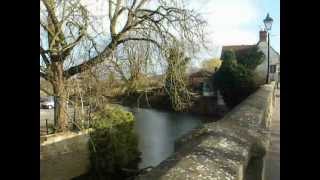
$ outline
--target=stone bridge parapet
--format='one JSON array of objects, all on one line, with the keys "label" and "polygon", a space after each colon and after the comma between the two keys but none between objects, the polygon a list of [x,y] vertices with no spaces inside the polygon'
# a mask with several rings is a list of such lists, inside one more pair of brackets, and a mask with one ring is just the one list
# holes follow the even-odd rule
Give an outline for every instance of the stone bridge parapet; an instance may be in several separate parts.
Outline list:
[{"label": "stone bridge parapet", "polygon": [[[223,119],[217,122],[206,124],[203,128],[195,130],[180,139],[176,143],[176,152],[166,160],[150,171],[137,177],[137,180],[211,180],[246,180],[250,179],[248,173],[249,162],[253,159],[260,159],[261,164],[264,156],[269,145],[270,134],[269,129],[273,107],[275,82],[263,86],[228,113]],[[254,180],[262,179],[258,172]],[[263,166],[261,169],[254,169],[253,171],[262,171]]]}]

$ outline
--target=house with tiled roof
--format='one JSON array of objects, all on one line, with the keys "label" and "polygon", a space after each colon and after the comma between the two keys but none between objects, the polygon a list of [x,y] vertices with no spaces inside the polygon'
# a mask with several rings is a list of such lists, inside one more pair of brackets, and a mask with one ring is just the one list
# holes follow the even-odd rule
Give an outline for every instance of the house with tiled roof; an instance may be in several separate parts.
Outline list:
[{"label": "house with tiled roof", "polygon": [[[228,50],[232,50],[234,51],[236,55],[242,53],[244,53],[254,47],[258,47],[259,50],[264,53],[264,61],[257,67],[255,71],[257,74],[257,80],[262,81],[262,82],[266,80],[268,65],[268,54],[267,56],[268,51],[267,32],[263,30],[262,29],[259,33],[259,40],[257,44],[249,45],[241,45],[223,46],[222,48],[221,57],[224,52]],[[269,77],[271,81],[275,80],[276,82],[279,78],[280,68],[280,55],[275,49],[270,46],[270,58]]]},{"label": "house with tiled roof", "polygon": [[194,92],[201,92],[202,95],[207,96],[212,96],[213,94],[213,88],[211,82],[210,84],[212,76],[215,73],[202,69],[198,71],[190,74],[189,77],[189,84]]}]

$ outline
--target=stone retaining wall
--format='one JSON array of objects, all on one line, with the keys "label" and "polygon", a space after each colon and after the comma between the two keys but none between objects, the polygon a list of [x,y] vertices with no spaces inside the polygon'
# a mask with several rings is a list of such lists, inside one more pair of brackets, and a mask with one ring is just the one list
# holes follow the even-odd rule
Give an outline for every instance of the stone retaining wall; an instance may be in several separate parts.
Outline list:
[{"label": "stone retaining wall", "polygon": [[[207,124],[204,128],[194,131],[176,142],[177,152],[149,172],[138,177],[135,179],[142,180],[203,180],[207,179],[226,180],[240,180],[249,179],[247,172],[248,162],[253,159],[262,159],[269,145],[269,126],[272,114],[274,93],[274,81],[271,84],[262,86],[259,90],[245,100],[231,111],[221,120],[217,122]],[[256,177],[254,179],[256,180],[261,179]]]},{"label": "stone retaining wall", "polygon": [[88,131],[82,131],[84,132],[74,133],[70,132],[64,133],[60,133],[41,137],[42,141],[43,141],[40,146],[40,180],[68,180],[86,173],[89,169],[90,165],[88,144],[89,138]]}]

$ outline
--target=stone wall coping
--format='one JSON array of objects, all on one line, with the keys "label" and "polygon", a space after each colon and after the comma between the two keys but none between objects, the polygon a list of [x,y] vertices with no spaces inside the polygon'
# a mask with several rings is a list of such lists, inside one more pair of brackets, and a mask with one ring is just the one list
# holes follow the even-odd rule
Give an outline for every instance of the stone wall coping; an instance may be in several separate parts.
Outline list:
[{"label": "stone wall coping", "polygon": [[41,146],[43,146],[55,143],[68,139],[76,137],[77,136],[86,135],[90,134],[88,133],[94,130],[92,129],[87,129],[77,132],[69,132],[71,131],[57,133],[48,135],[45,135],[40,138],[43,138],[44,140],[45,141],[41,143]]}]

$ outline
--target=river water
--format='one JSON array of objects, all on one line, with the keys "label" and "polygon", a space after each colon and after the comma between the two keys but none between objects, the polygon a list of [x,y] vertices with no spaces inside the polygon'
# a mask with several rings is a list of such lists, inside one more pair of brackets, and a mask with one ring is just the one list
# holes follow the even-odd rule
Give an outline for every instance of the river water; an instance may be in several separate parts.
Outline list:
[{"label": "river water", "polygon": [[201,117],[192,115],[185,113],[178,113],[162,111],[151,109],[137,108],[128,109],[135,115],[136,119],[135,129],[138,135],[139,139],[139,149],[141,152],[142,161],[139,165],[140,168],[144,168],[150,166],[156,166],[171,155],[174,151],[174,144],[176,140],[190,131],[195,128],[201,127],[202,123],[201,119],[205,120],[206,117]]}]

